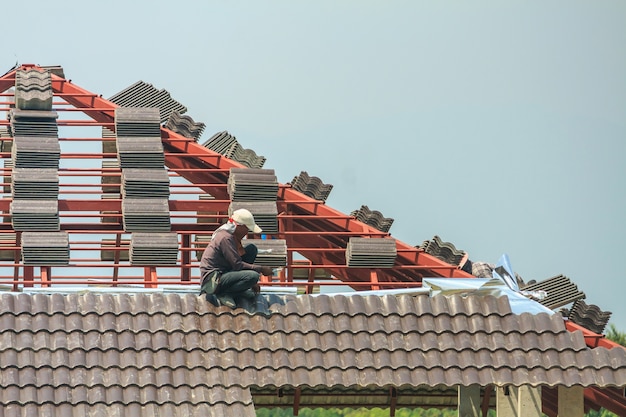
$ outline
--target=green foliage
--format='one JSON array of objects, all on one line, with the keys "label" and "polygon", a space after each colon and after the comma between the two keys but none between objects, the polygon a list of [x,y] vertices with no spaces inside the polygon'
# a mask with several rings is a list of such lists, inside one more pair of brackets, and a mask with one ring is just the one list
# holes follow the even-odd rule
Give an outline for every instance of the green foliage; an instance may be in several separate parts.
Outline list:
[{"label": "green foliage", "polygon": [[591,411],[585,415],[587,416],[585,417],[619,417],[619,416],[604,409],[599,410],[601,411]]},{"label": "green foliage", "polygon": [[[310,409],[304,408],[299,411],[298,417],[389,417],[389,409],[382,409],[378,408],[368,409],[364,408],[352,409],[322,408]],[[437,408],[423,409],[420,408],[416,409],[397,409],[395,415],[397,417],[458,417],[457,409],[435,409]],[[267,409],[257,409],[257,417],[295,417],[291,408],[277,408]],[[599,411],[590,411],[585,417],[619,417],[603,408]],[[494,410],[490,410],[488,416],[495,417],[496,415]]]},{"label": "green foliage", "polygon": [[611,324],[610,323],[608,332],[606,334],[606,338],[614,342],[626,347],[626,333],[622,332],[619,332],[615,326],[615,325]]},{"label": "green foliage", "polygon": [[[363,408],[353,409],[347,408],[343,409],[331,408],[324,409],[320,408],[314,409],[303,409],[299,410],[298,417],[389,417],[389,409],[374,408],[372,409]],[[428,409],[397,409],[395,415],[397,417],[457,417],[458,413],[456,409],[441,409],[432,408]],[[282,409],[277,408],[273,409],[261,409],[257,410],[257,417],[294,417],[292,409],[288,408]],[[490,411],[489,416],[495,416],[495,412]]]}]

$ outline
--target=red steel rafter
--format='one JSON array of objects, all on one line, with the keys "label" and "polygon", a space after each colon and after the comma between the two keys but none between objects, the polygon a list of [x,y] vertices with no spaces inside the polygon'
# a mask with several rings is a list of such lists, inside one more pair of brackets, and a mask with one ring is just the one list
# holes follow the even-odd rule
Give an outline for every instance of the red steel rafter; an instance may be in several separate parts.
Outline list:
[{"label": "red steel rafter", "polygon": [[[286,185],[280,185],[277,199],[279,230],[277,237],[286,239],[288,247],[297,248],[297,253],[309,260],[307,265],[298,263],[289,251],[287,270],[307,268],[309,278],[305,282],[306,292],[311,292],[311,285],[321,285],[314,281],[315,270],[322,268],[342,282],[357,289],[397,288],[404,283],[408,286],[419,285],[423,277],[451,277],[468,278],[473,277],[454,266],[396,239],[397,258],[393,268],[366,269],[346,267],[344,250],[350,236],[389,238],[390,234],[381,232],[297,191]],[[159,275],[158,267],[142,267],[136,281],[151,287],[164,283],[189,283],[198,277],[192,272],[198,268],[198,263],[192,259],[198,247],[194,245],[192,235],[211,232],[226,216],[230,199],[226,187],[230,168],[240,168],[244,166],[168,129],[161,127],[161,135],[165,150],[165,162],[169,169],[215,198],[214,200],[170,200],[169,205],[172,212],[212,212],[217,220],[213,223],[200,223],[202,216],[197,214],[195,223],[187,224],[182,223],[172,224],[172,230],[178,232],[181,238],[180,274],[172,276]],[[115,112],[117,105],[58,76],[51,74],[53,91],[56,97],[73,106],[72,112],[81,111],[93,121],[63,120],[58,124],[68,126],[99,125],[114,130]],[[50,266],[35,267],[22,264],[18,255],[21,233],[17,231],[14,246],[3,246],[15,253],[15,257],[5,261],[5,266],[13,270],[13,278],[7,281],[15,290],[20,282],[29,287],[35,284],[49,286],[59,283],[86,282],[69,277],[57,280]],[[123,262],[119,260],[124,250],[120,220],[109,223],[64,222],[61,229],[73,233],[94,234],[113,233],[113,247],[106,247],[115,253],[113,263],[102,263],[106,267],[113,267],[113,272],[109,278],[113,285],[122,279]],[[121,216],[121,199],[89,199],[65,198],[58,201],[61,215],[74,212],[119,213],[105,215],[115,217]],[[623,412],[626,401],[619,394],[591,387],[585,390],[586,400]],[[582,331],[588,346],[614,348],[620,346],[571,322],[566,322],[569,331]],[[15,70],[0,77],[0,94],[15,86]],[[2,198],[0,202],[0,212],[9,213],[11,198]],[[85,260],[73,263],[80,268],[99,266],[99,262],[92,264]],[[12,231],[6,220],[0,226],[1,231]],[[26,64],[19,69],[39,68],[35,65]],[[276,284],[283,285],[290,284],[281,278]],[[2,152],[2,157],[10,158],[10,153]],[[102,278],[93,273],[91,278]]]}]

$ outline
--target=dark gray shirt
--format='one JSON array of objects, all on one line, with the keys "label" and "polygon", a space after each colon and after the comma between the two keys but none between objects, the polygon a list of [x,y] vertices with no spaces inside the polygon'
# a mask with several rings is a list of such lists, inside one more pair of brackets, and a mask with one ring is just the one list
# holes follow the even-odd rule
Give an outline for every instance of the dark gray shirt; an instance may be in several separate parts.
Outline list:
[{"label": "dark gray shirt", "polygon": [[223,273],[231,271],[248,270],[253,270],[260,273],[262,268],[260,265],[252,264],[243,261],[238,251],[238,243],[235,237],[231,233],[226,230],[217,230],[209,244],[203,253],[200,264],[200,268],[202,279],[210,273],[217,270]]}]

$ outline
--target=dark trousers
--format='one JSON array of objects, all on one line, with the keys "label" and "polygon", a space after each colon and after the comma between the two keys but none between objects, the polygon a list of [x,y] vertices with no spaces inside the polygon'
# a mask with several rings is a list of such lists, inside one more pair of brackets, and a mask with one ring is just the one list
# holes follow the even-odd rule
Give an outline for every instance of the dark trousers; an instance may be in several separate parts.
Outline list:
[{"label": "dark trousers", "polygon": [[[219,284],[216,291],[216,295],[227,294],[231,295],[234,297],[251,288],[258,283],[260,276],[258,272],[251,270],[241,270],[239,271],[231,271],[223,273],[220,278]],[[242,261],[253,264],[258,253],[258,249],[254,244],[250,244],[244,247],[246,253],[242,257]]]}]

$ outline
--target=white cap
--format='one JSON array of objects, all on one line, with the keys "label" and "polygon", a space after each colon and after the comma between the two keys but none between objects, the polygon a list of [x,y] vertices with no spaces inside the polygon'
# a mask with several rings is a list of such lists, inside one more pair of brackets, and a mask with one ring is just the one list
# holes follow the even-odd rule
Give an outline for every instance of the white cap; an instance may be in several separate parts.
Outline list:
[{"label": "white cap", "polygon": [[239,209],[232,212],[231,218],[235,223],[245,225],[249,231],[257,234],[262,232],[262,229],[256,224],[253,216],[251,212],[246,209]]}]

